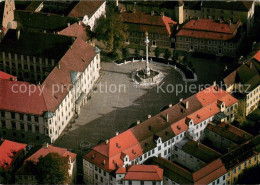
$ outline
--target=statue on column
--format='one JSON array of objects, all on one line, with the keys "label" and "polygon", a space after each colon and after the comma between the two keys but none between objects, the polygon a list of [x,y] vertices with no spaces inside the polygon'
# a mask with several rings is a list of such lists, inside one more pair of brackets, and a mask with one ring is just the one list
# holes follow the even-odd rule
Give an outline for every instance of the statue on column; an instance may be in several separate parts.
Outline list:
[{"label": "statue on column", "polygon": [[148,38],[148,32],[146,32],[145,35],[146,39],[145,37],[146,51],[146,61],[145,74],[148,76],[150,76],[150,72],[149,61],[149,47],[148,49],[149,45],[149,41],[150,42]]}]

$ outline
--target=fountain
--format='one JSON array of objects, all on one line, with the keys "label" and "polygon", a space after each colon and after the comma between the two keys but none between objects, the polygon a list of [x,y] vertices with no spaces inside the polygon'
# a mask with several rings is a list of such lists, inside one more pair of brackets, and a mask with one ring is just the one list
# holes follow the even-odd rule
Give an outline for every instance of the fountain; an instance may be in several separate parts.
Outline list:
[{"label": "fountain", "polygon": [[140,85],[145,86],[155,85],[159,83],[163,80],[164,76],[163,73],[157,70],[151,69],[149,63],[149,54],[148,49],[149,45],[148,32],[145,33],[146,55],[145,67],[146,68],[137,70],[132,73],[132,79],[135,83]]}]

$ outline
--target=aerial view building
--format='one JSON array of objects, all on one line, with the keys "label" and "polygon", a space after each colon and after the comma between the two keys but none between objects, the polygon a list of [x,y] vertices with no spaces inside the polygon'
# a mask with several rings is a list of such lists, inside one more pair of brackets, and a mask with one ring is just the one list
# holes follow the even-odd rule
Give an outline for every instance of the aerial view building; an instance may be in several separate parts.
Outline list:
[{"label": "aerial view building", "polygon": [[76,184],[115,185],[183,185],[187,184],[208,185],[260,184],[260,35],[260,3],[256,1],[205,1],[130,1],[116,0],[112,1],[98,0],[62,1],[0,0],[0,184]]}]

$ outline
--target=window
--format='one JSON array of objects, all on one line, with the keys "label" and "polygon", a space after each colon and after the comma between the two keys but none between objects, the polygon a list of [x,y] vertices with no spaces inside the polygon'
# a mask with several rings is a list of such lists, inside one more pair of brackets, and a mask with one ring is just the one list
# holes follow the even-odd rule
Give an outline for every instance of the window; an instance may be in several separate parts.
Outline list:
[{"label": "window", "polygon": [[13,112],[11,112],[11,118],[14,119],[15,119],[15,113]]},{"label": "window", "polygon": [[31,131],[32,130],[32,126],[30,125],[28,125],[28,131]]},{"label": "window", "polygon": [[30,121],[31,121],[31,115],[27,115],[27,120]]},{"label": "window", "polygon": [[144,185],[144,181],[141,181],[141,185]]},{"label": "window", "polygon": [[3,111],[1,111],[1,117],[5,117],[5,112]]},{"label": "window", "polygon": [[11,121],[13,122],[11,122],[12,126],[12,129],[16,129],[16,122]]},{"label": "window", "polygon": [[103,183],[103,178],[101,176],[100,179],[101,183]]},{"label": "window", "polygon": [[6,128],[6,124],[4,120],[2,122],[2,128]]},{"label": "window", "polygon": [[159,152],[161,150],[161,146],[159,146],[158,149]]},{"label": "window", "polygon": [[39,119],[36,115],[35,117],[35,122],[38,122],[39,120]]},{"label": "window", "polygon": [[96,173],[95,175],[95,179],[97,180],[98,179],[98,175]]},{"label": "window", "polygon": [[20,113],[19,116],[20,116],[20,120],[24,120],[24,115]]},{"label": "window", "polygon": [[21,126],[21,130],[24,130],[24,124],[19,125]]},{"label": "window", "polygon": [[132,185],[132,181],[129,181],[129,185]]},{"label": "window", "polygon": [[225,180],[225,174],[223,177],[223,180]]}]

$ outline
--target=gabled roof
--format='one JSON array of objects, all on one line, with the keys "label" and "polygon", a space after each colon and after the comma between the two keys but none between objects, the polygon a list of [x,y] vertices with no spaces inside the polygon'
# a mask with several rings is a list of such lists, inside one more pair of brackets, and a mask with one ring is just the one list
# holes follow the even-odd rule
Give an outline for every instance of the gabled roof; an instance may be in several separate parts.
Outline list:
[{"label": "gabled roof", "polygon": [[240,144],[254,137],[250,134],[230,124],[223,122],[222,123],[216,124],[216,125],[211,123],[207,125],[207,130],[209,130],[231,141],[237,143],[235,144]]},{"label": "gabled roof", "polygon": [[[135,158],[152,149],[156,146],[156,140],[160,137],[163,143],[164,142],[181,133],[189,129],[186,121],[186,117],[193,119],[195,124],[199,123],[208,118],[220,112],[217,102],[219,100],[223,101],[228,107],[238,102],[238,100],[234,98],[227,92],[215,86],[205,89],[175,105],[167,109],[122,133],[110,139],[107,144],[104,142],[96,146],[88,153],[83,157],[87,160],[105,170],[110,172],[111,171],[116,170],[123,165],[123,161],[121,157],[122,152],[130,157],[130,161]],[[188,105],[186,110],[183,105]],[[166,115],[168,115],[168,123],[167,120]],[[104,165],[104,160],[106,161]]]},{"label": "gabled roof", "polygon": [[208,163],[214,160],[215,160],[221,156],[221,154],[214,150],[204,145],[199,143],[192,140],[191,140],[186,143],[186,144],[182,146],[181,150],[203,161],[206,163]]},{"label": "gabled roof", "polygon": [[[17,81],[4,80],[0,79],[0,92],[1,90],[0,97],[0,109],[3,110],[7,111],[18,112],[28,114],[41,115],[47,110],[45,102],[40,90],[40,86],[36,85],[33,87],[30,86],[33,85],[27,82]],[[23,86],[27,88],[27,89],[31,88],[35,88],[35,92],[29,95],[29,91],[23,93],[19,91],[19,86]]]},{"label": "gabled roof", "polygon": [[248,141],[249,142],[244,143],[231,151],[228,153],[222,156],[221,159],[225,165],[226,169],[229,170],[233,169],[234,167],[243,162],[247,160],[257,154],[256,153],[254,150],[254,145],[253,143]]},{"label": "gabled roof", "polygon": [[183,168],[177,164],[173,162],[168,161],[168,160],[161,157],[157,157],[159,158],[153,158],[153,163],[164,169],[164,176],[165,176],[173,181],[177,182],[179,184],[208,184],[225,174],[227,172],[224,165],[220,159],[218,159],[210,163],[204,167],[194,172],[188,170]]},{"label": "gabled roof", "polygon": [[260,51],[259,51],[255,54],[254,58],[259,62],[260,62]]},{"label": "gabled roof", "polygon": [[245,12],[249,11],[252,6],[253,2],[254,1],[218,1],[216,4],[216,1],[202,1],[202,7],[209,8],[219,9],[232,10],[241,11]]},{"label": "gabled roof", "polygon": [[171,35],[171,27],[178,24],[169,17],[165,16],[159,16],[147,14],[139,11],[134,12],[136,13],[128,12],[126,12],[122,13],[122,21],[127,24],[131,24],[127,28],[131,30],[135,29],[140,32],[146,32],[146,31],[150,33],[158,33]]},{"label": "gabled roof", "polygon": [[163,179],[163,169],[162,169],[155,165],[133,165],[128,169],[126,174],[123,180],[129,180],[146,181],[162,181]]},{"label": "gabled roof", "polygon": [[40,157],[44,157],[50,153],[56,153],[60,155],[62,157],[70,157],[72,162],[75,160],[77,155],[76,154],[69,151],[65,148],[61,148],[46,144],[48,145],[43,147],[42,148],[35,152],[35,153],[25,160],[26,161],[34,161],[32,162],[36,163],[38,162]]},{"label": "gabled roof", "polygon": [[22,27],[32,29],[45,30],[48,32],[54,32],[59,31],[67,27],[68,23],[71,24],[77,22],[77,19],[72,17],[64,16],[53,14],[48,13],[34,12],[22,10],[15,10],[15,21],[17,21]]},{"label": "gabled roof", "polygon": [[27,145],[28,144],[24,144],[15,142],[8,140],[3,140],[3,141],[0,146],[0,170],[3,169],[4,171],[8,171],[12,166],[13,168],[13,164],[15,161],[25,149]]},{"label": "gabled roof", "polygon": [[78,39],[78,37],[85,41],[87,41],[88,37],[87,35],[86,28],[83,24],[82,22],[77,22],[79,23],[75,23],[60,31],[58,34],[68,36],[77,37]]},{"label": "gabled roof", "polygon": [[[71,37],[60,35],[47,33],[35,32],[23,30],[17,31],[19,30],[9,29],[5,36],[0,44],[0,50],[7,53],[18,54],[33,57],[31,56],[52,59],[59,60],[63,57],[71,45],[74,43],[74,39]],[[20,35],[19,37],[17,36]]]},{"label": "gabled roof", "polygon": [[2,71],[0,71],[0,79],[7,80],[11,80],[11,79],[15,81],[17,80],[17,77],[11,75]]},{"label": "gabled roof", "polygon": [[[25,93],[20,92],[12,91],[12,87],[18,87],[21,85],[26,86],[28,90],[32,84],[25,82],[2,80],[0,78],[0,89],[1,87],[0,100],[1,100],[0,109],[9,111],[25,113],[30,114],[42,115],[46,111],[54,112],[58,107],[69,91],[72,83],[70,75],[70,71],[82,72],[84,71],[96,55],[94,48],[88,44],[80,38],[77,38],[73,43],[71,47],[67,49],[62,57],[59,62],[59,68],[54,66],[54,68],[41,85],[34,85],[36,91],[30,94],[29,92]],[[54,95],[53,91],[53,83],[61,89]],[[63,36],[59,36],[66,40],[67,37]],[[69,37],[70,41],[73,38]],[[25,100],[28,103],[24,104]]]},{"label": "gabled roof", "polygon": [[87,18],[91,18],[94,13],[102,6],[105,1],[99,0],[94,0],[96,1],[90,0],[86,1],[79,1],[78,3],[71,11],[68,15],[68,16],[76,18],[82,18],[86,15],[89,17]]},{"label": "gabled roof", "polygon": [[130,159],[131,160],[143,154],[142,148],[130,130],[128,130],[112,138],[108,141],[108,143],[104,142],[100,144],[95,147],[87,154],[86,154],[84,158],[89,161],[93,163],[93,162],[98,166],[107,171],[111,171],[117,169],[115,168],[123,166],[122,152],[124,156],[128,155]]},{"label": "gabled roof", "polygon": [[[258,86],[260,82],[260,63],[259,65],[257,61],[254,61],[255,57],[253,58],[251,58],[245,63],[240,66],[234,71],[226,77],[223,79],[224,83],[228,86],[235,84],[240,84],[243,86],[239,89],[243,91],[240,93],[244,93],[247,94],[249,90],[250,91]],[[251,85],[249,87],[249,89],[247,85]]]},{"label": "gabled roof", "polygon": [[198,20],[192,19],[185,24],[176,35],[179,36],[184,36],[189,37],[200,38],[218,40],[230,40],[235,38],[236,34],[236,30],[241,26],[241,22],[239,21],[235,24],[232,23],[230,24],[211,19],[200,19]]}]

